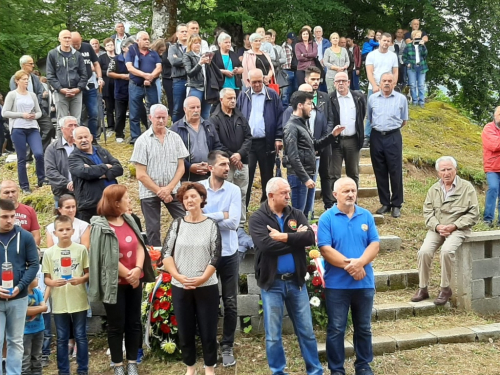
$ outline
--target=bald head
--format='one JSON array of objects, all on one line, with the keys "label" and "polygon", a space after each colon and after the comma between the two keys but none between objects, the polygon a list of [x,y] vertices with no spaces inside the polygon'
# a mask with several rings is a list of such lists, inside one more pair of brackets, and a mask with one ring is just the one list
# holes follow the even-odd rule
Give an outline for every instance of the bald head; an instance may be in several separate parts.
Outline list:
[{"label": "bald head", "polygon": [[312,86],[310,84],[304,83],[299,86],[298,91],[307,92],[313,93],[312,92],[314,91]]},{"label": "bald head", "polygon": [[263,72],[259,69],[250,69],[248,73],[248,77],[247,79],[252,89],[255,93],[260,93],[263,89]]},{"label": "bald head", "polygon": [[12,201],[15,205],[16,209],[18,207],[19,189],[18,185],[12,180],[3,180],[0,184],[0,198],[2,199],[6,199]]},{"label": "bald head", "polygon": [[263,79],[263,73],[261,69],[251,69],[248,73],[248,78],[251,80],[253,78],[259,79],[257,78]]},{"label": "bald head", "polygon": [[74,48],[78,50],[80,49],[82,41],[82,38],[79,32],[71,32],[71,43],[73,47]]},{"label": "bald head", "polygon": [[91,154],[93,153],[92,144],[93,137],[92,136],[88,128],[83,126],[81,126],[74,129],[73,134],[74,141],[77,148],[84,152]]},{"label": "bald head", "polygon": [[72,38],[71,34],[69,30],[63,30],[61,31],[60,31],[58,39],[60,43],[61,47],[62,50],[67,52],[67,51],[71,50],[71,42]]}]

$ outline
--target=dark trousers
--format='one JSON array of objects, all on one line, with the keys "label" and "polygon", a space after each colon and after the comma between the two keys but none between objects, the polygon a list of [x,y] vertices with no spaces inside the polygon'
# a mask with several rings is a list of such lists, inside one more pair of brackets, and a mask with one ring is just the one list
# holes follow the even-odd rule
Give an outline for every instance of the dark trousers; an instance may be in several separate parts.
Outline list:
[{"label": "dark trousers", "polygon": [[372,163],[376,180],[380,203],[385,206],[401,208],[403,202],[403,185],[402,162],[402,136],[399,129],[391,134],[384,135],[372,128],[370,139],[370,150]]},{"label": "dark trousers", "polygon": [[[186,86],[187,80],[184,78],[173,78],[173,108],[171,111],[172,122],[174,123],[184,117],[183,103],[186,97]],[[170,115],[170,109],[169,112]]]},{"label": "dark trousers", "polygon": [[[116,138],[125,138],[125,134],[124,131],[126,123],[126,114],[128,107],[128,99],[115,99],[115,105],[116,117],[115,128]],[[142,106],[140,116],[141,123],[146,127],[148,126],[147,114],[144,106]]]},{"label": "dark trousers", "polygon": [[239,277],[239,255],[237,250],[233,255],[220,257],[217,266],[217,275],[220,280],[222,288],[222,299],[224,308],[223,333],[222,339],[220,343],[222,347],[226,345],[232,347],[234,343],[234,339],[237,322],[237,300]]},{"label": "dark trousers", "polygon": [[104,99],[106,107],[106,112],[107,128],[109,129],[113,129],[114,131],[115,125],[115,101],[114,97],[105,97]]},{"label": "dark trousers", "polygon": [[141,207],[145,220],[148,240],[148,244],[152,246],[161,246],[161,239],[160,235],[161,225],[161,207],[162,202],[168,210],[173,219],[185,216],[186,215],[186,211],[181,202],[179,202],[173,195],[173,200],[169,203],[165,203],[158,197],[154,197],[141,199]]},{"label": "dark trousers", "polygon": [[163,78],[162,83],[167,99],[169,115],[171,115],[173,111],[174,106],[173,91],[173,80],[170,78]]},{"label": "dark trousers", "polygon": [[264,202],[267,198],[265,189],[268,181],[273,177],[273,173],[275,158],[275,153],[267,153],[267,145],[265,137],[257,139],[255,137],[252,141],[251,151],[249,155],[249,181],[246,199],[246,206],[248,207],[250,201],[257,162],[258,163],[260,172],[262,192],[261,202]]},{"label": "dark trousers", "polygon": [[125,333],[125,344],[127,360],[137,360],[138,350],[141,344],[141,336],[142,332],[141,319],[142,287],[141,282],[138,287],[134,288],[130,285],[118,285],[117,300],[117,304],[103,304],[106,310],[108,326],[108,343],[110,350],[112,363],[121,363],[123,360],[122,341]]},{"label": "dark trousers", "polygon": [[330,208],[334,205],[333,194],[332,196],[333,188],[332,177],[330,173],[330,167],[331,159],[330,161],[331,155],[326,156],[320,155],[320,162],[319,166],[318,171],[321,181],[321,192],[325,210]]},{"label": "dark trousers", "polygon": [[56,131],[54,126],[49,116],[47,115],[43,115],[37,121],[40,128],[41,139],[42,143],[43,151],[45,151],[47,147],[51,144],[53,138],[55,138]]},{"label": "dark trousers", "polygon": [[195,341],[196,331],[196,325],[199,329],[199,334],[201,341],[205,366],[214,366],[217,361],[217,332],[219,300],[218,285],[216,284],[189,290],[172,286],[172,298],[178,325],[179,343],[183,361],[188,366],[193,366],[196,362],[196,345]]},{"label": "dark trousers", "polygon": [[304,83],[305,83],[305,70],[297,70],[296,72],[296,76],[297,86],[299,86]]},{"label": "dark trousers", "polygon": [[344,137],[340,137],[340,143],[334,147],[332,147],[332,154],[330,162],[330,169],[332,178],[331,185],[333,190],[334,183],[341,177],[343,161],[345,164],[346,175],[354,180],[357,186],[359,186],[359,162],[360,154],[358,136],[354,135],[355,136]]},{"label": "dark trousers", "polygon": [[90,219],[94,216],[97,215],[97,207],[93,208],[83,209],[78,209],[76,215],[77,218],[88,223],[90,223]]}]

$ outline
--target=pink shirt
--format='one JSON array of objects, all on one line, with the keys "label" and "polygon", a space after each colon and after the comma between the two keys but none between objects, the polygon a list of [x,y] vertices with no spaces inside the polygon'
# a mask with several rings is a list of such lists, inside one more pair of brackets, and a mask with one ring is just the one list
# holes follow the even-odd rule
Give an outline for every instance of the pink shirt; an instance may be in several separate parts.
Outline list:
[{"label": "pink shirt", "polygon": [[[119,249],[119,262],[130,270],[136,267],[137,250],[139,242],[135,233],[131,227],[125,222],[120,226],[116,226],[110,223],[109,222],[110,227],[114,230],[116,235],[118,239]],[[128,282],[123,278],[119,277],[119,284],[128,284]],[[141,273],[141,278],[143,277],[143,273]]]}]

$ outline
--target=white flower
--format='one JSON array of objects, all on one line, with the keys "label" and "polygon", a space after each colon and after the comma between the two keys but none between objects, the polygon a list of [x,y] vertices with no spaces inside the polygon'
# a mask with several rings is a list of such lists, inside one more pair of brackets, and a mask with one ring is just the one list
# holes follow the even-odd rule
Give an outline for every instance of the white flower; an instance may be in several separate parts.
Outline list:
[{"label": "white flower", "polygon": [[143,301],[145,302],[142,302],[141,307],[141,315],[143,316],[147,314],[147,310],[149,305],[147,301]]},{"label": "white flower", "polygon": [[319,307],[321,303],[320,299],[317,297],[315,296],[310,299],[310,304],[314,307]]},{"label": "white flower", "polygon": [[310,261],[310,265],[315,265],[315,263],[314,259],[311,259]]},{"label": "white flower", "polygon": [[145,287],[145,291],[148,295],[149,294],[153,291],[155,284],[155,282],[150,282],[152,283],[147,283]]},{"label": "white flower", "polygon": [[176,348],[176,344],[171,340],[164,340],[160,345],[162,349],[163,350],[167,353],[169,354],[173,354],[175,352]]},{"label": "white flower", "polygon": [[305,281],[309,280],[310,278],[310,274],[307,272],[305,276]]}]

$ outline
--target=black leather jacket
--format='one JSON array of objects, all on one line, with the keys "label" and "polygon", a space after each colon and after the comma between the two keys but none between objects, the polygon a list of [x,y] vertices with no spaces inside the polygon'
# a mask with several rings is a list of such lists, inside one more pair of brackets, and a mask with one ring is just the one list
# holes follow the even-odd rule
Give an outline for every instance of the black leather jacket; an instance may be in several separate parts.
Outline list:
[{"label": "black leather jacket", "polygon": [[314,138],[305,119],[292,114],[284,129],[284,145],[285,155],[283,163],[287,170],[287,174],[292,174],[297,176],[304,183],[311,179],[316,170],[316,150],[320,150],[327,145],[333,143],[335,138],[331,133],[318,140]]},{"label": "black leather jacket", "polygon": [[187,77],[187,87],[192,87],[200,90],[204,90],[205,86],[205,77],[203,73],[203,69],[202,65],[199,65],[200,57],[194,54],[195,53],[191,51],[184,54],[182,60],[186,71]]}]

